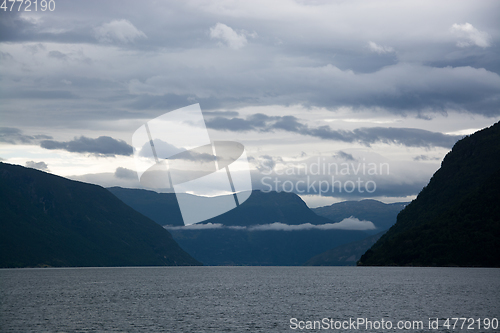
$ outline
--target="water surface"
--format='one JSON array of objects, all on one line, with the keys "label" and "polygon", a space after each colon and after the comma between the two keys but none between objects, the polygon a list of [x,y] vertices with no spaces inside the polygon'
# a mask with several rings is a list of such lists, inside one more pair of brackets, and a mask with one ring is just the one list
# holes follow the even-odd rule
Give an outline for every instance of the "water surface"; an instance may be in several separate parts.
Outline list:
[{"label": "water surface", "polygon": [[[389,320],[395,325],[399,320],[422,321],[427,327],[429,318],[439,318],[441,327],[444,319],[455,317],[485,318],[500,317],[500,269],[461,268],[336,267],[138,267],[126,268],[0,269],[0,332],[60,332],[115,331],[138,332],[267,332],[328,331],[347,332],[351,330],[291,330],[290,318],[304,321],[321,321],[324,317],[336,321],[363,318],[373,321]],[[426,329],[394,330],[367,330],[361,327],[357,332],[430,332]],[[476,325],[474,332],[499,332],[500,329],[479,330]],[[460,330],[447,330],[442,327],[431,332],[447,332]]]}]

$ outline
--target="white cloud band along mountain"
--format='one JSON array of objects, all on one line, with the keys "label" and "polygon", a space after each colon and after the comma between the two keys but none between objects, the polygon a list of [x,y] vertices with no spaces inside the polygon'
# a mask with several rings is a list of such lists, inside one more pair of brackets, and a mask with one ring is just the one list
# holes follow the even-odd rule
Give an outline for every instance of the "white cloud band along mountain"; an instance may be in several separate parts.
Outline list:
[{"label": "white cloud band along mountain", "polygon": [[337,223],[315,225],[307,223],[296,225],[290,225],[278,222],[270,224],[247,226],[228,226],[218,223],[195,224],[184,226],[163,226],[168,230],[190,230],[225,229],[248,231],[290,231],[313,230],[375,230],[376,228],[372,222],[363,220],[363,222],[354,217],[349,217]]}]

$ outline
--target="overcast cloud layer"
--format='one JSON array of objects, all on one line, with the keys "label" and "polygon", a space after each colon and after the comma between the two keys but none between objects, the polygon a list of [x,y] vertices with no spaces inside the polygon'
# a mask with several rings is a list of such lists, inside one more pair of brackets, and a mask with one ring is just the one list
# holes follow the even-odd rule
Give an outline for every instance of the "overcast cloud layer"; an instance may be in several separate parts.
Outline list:
[{"label": "overcast cloud layer", "polygon": [[[496,1],[312,1],[287,0],[242,2],[226,1],[56,1],[55,11],[0,11],[0,158],[5,161],[33,167],[102,184],[135,185],[131,141],[131,134],[146,121],[169,111],[199,102],[212,138],[242,141],[252,164],[253,183],[262,185],[259,160],[273,161],[278,171],[287,162],[297,162],[332,155],[353,161],[360,156],[360,149],[382,156],[391,162],[391,175],[377,181],[379,196],[414,196],[439,166],[440,161],[458,139],[500,120],[500,2]],[[290,175],[279,179],[293,179]]]},{"label": "overcast cloud layer", "polygon": [[338,130],[333,130],[328,126],[324,125],[316,128],[312,128],[302,123],[295,116],[276,116],[270,117],[263,114],[253,114],[246,119],[238,118],[231,118],[217,117],[206,121],[206,125],[210,128],[218,130],[239,131],[252,131],[271,132],[277,130],[281,130],[324,139],[350,143],[357,142],[367,146],[371,144],[380,142],[387,143],[400,144],[409,147],[441,147],[450,148],[464,136],[450,135],[445,135],[441,133],[435,133],[424,130],[408,128],[387,128],[377,127],[356,129],[352,131]]},{"label": "overcast cloud layer", "polygon": [[[155,2],[111,1],[103,2],[86,1],[82,2],[58,2],[56,11],[49,13],[1,12],[1,30],[2,52],[2,96],[10,101],[20,99],[41,100],[44,120],[58,112],[49,110],[50,101],[58,100],[66,110],[72,102],[80,107],[71,107],[75,112],[82,109],[101,110],[111,107],[98,118],[136,117],[140,115],[124,111],[164,108],[168,110],[196,101],[202,102],[205,110],[252,105],[295,104],[333,108],[342,106],[383,108],[397,114],[415,114],[455,110],[497,117],[500,91],[498,27],[500,6],[496,1],[395,2],[391,1],[375,6],[370,2],[358,1],[308,4],[290,1],[239,3],[221,1]],[[23,107],[21,112],[40,118],[34,108]]]}]

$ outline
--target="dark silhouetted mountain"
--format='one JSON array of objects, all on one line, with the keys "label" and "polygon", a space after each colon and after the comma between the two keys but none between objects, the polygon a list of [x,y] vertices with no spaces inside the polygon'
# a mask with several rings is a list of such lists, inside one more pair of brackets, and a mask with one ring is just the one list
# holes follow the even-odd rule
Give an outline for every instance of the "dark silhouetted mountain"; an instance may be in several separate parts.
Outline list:
[{"label": "dark silhouetted mountain", "polygon": [[228,212],[208,220],[201,222],[202,224],[211,223],[218,223],[227,226],[247,226],[267,224],[271,224],[277,222],[290,225],[297,225],[307,223],[316,224],[322,224],[331,223],[333,222],[314,213],[299,196],[293,193],[283,192],[263,192],[258,190],[254,190],[249,198],[238,207]]},{"label": "dark silhouetted mountain", "polygon": [[[207,265],[301,265],[312,257],[336,246],[362,239],[381,230],[368,230],[364,231],[331,229],[319,229],[300,227],[296,230],[287,227],[309,223],[315,225],[332,224],[332,220],[316,215],[296,194],[283,192],[269,192],[253,191],[248,200],[238,207],[224,214],[197,224],[197,229],[177,228],[169,229],[176,241],[193,257]],[[268,225],[279,222],[287,226],[274,226],[279,230],[259,230],[255,225]],[[201,229],[209,223],[220,225],[216,228]]]},{"label": "dark silhouetted mountain", "polygon": [[308,260],[304,265],[309,266],[336,266],[355,265],[360,258],[396,221],[397,215],[408,203],[404,202],[386,204],[376,200],[367,199],[359,201],[347,201],[333,204],[329,206],[320,207],[311,209],[317,214],[327,218],[335,222],[339,222],[346,218],[353,216],[361,220],[365,220],[373,222],[377,229],[383,231],[363,239],[335,247]]},{"label": "dark silhouetted mountain", "polygon": [[313,257],[304,264],[306,266],[354,266],[363,254],[386,232],[385,230],[377,234],[366,238],[336,247]]},{"label": "dark silhouetted mountain", "polygon": [[132,189],[117,187],[106,188],[126,204],[150,219],[161,225],[183,226],[184,224],[175,193],[159,193],[152,191],[141,189]]},{"label": "dark silhouetted mountain", "polygon": [[[316,225],[323,224],[332,224],[331,220],[317,215],[311,211],[300,197],[293,193],[253,191],[250,197],[238,207],[226,213],[200,223],[197,225],[217,224],[225,227],[193,230],[181,228],[168,229],[179,245],[195,258],[207,265],[301,265],[308,259],[337,245],[364,238],[378,231],[324,230],[297,230],[293,231],[251,230],[247,227],[258,225],[266,225],[278,222],[289,225],[298,225],[308,223]],[[115,187],[107,189],[129,205],[160,224],[174,226],[182,223],[181,214],[174,194],[161,194],[151,191],[135,189],[124,189]]]},{"label": "dark silhouetted mountain", "polygon": [[439,170],[434,174],[429,183],[420,193],[417,198],[402,210],[398,216],[396,224],[369,250],[360,259],[359,265],[406,265],[429,266],[500,266],[500,122],[495,125],[477,132],[457,142],[450,153],[446,155]]},{"label": "dark silhouetted mountain", "polygon": [[102,187],[70,180],[33,169],[8,164],[0,163],[0,267],[67,266],[124,266],[199,265],[199,263],[181,249],[166,230],[128,206]]},{"label": "dark silhouetted mountain", "polygon": [[[332,221],[317,215],[313,213],[303,200],[297,195],[293,193],[279,192],[269,192],[253,191],[248,199],[239,206],[223,214],[199,223],[201,224],[212,223],[216,223],[228,226],[248,226],[260,224],[270,224],[276,222],[292,225],[307,223],[316,224],[332,223]],[[179,226],[184,224],[175,194],[171,193],[159,193],[151,191],[139,189],[130,189],[118,187],[110,187],[108,190],[129,206],[161,225]]]},{"label": "dark silhouetted mountain", "polygon": [[[223,214],[199,223],[204,224],[210,223],[221,224],[227,226],[246,226],[268,224],[279,222],[290,225],[295,225],[307,223],[316,224],[321,224],[332,223],[332,221],[317,215],[312,211],[299,196],[293,193],[281,192],[263,192],[256,190],[250,196],[247,200],[237,207]],[[180,226],[185,225],[174,193],[159,193],[142,189],[129,189],[117,187],[107,188],[112,193],[125,203],[139,212],[161,225]],[[188,196],[190,194],[180,194]]]},{"label": "dark silhouetted mountain", "polygon": [[355,201],[347,201],[333,204],[329,206],[320,207],[311,209],[317,214],[327,218],[335,222],[339,222],[346,218],[353,216],[361,220],[365,220],[373,222],[378,229],[382,230],[387,229],[396,223],[396,219],[398,214],[409,202],[402,202],[386,204],[376,200],[366,199],[367,200]]}]

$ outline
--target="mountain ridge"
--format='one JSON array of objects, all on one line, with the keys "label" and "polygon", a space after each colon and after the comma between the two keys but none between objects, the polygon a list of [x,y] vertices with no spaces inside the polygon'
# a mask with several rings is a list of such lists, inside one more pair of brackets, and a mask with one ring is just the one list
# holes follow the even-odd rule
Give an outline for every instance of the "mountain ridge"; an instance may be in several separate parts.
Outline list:
[{"label": "mountain ridge", "polygon": [[432,177],[427,186],[422,189],[417,198],[402,210],[398,216],[396,224],[360,258],[359,265],[401,265],[424,266],[477,266],[500,267],[500,209],[498,203],[500,199],[500,121],[457,142],[451,151],[444,158],[440,168]]},{"label": "mountain ridge", "polygon": [[183,226],[184,224],[175,193],[159,193],[154,191],[143,189],[132,189],[115,186],[113,187],[105,188],[119,199],[132,208],[162,226],[166,225],[179,226]]},{"label": "mountain ridge", "polygon": [[298,195],[294,193],[284,192],[265,192],[258,190],[253,190],[249,198],[239,206],[232,210],[210,219],[197,223],[204,224],[210,223],[215,224],[221,224],[227,226],[249,226],[267,224],[271,224],[277,222],[290,225],[297,225],[306,223],[310,223],[314,225],[331,223],[331,221],[314,213]]},{"label": "mountain ridge", "polygon": [[78,182],[30,168],[0,162],[0,208],[1,213],[0,234],[0,267],[27,267],[46,266],[63,267],[86,266],[128,266],[201,265],[181,248],[167,231],[125,204],[105,189],[97,185]]},{"label": "mountain ridge", "polygon": [[[285,192],[263,192],[259,190],[254,190],[248,199],[237,207],[225,213],[196,224],[221,224],[227,226],[249,226],[267,224],[278,222],[291,225],[296,225],[305,223],[318,224],[332,223],[333,222],[314,213],[297,194]],[[160,193],[143,189],[130,189],[118,187],[106,188],[129,206],[163,226],[183,226],[184,224],[175,193]]]},{"label": "mountain ridge", "polygon": [[339,222],[346,218],[353,216],[361,220],[367,220],[373,222],[379,229],[388,229],[395,223],[398,214],[409,202],[399,202],[387,204],[377,200],[371,199],[366,199],[358,201],[345,201],[326,206],[311,209],[318,215],[328,218],[334,222]]}]

